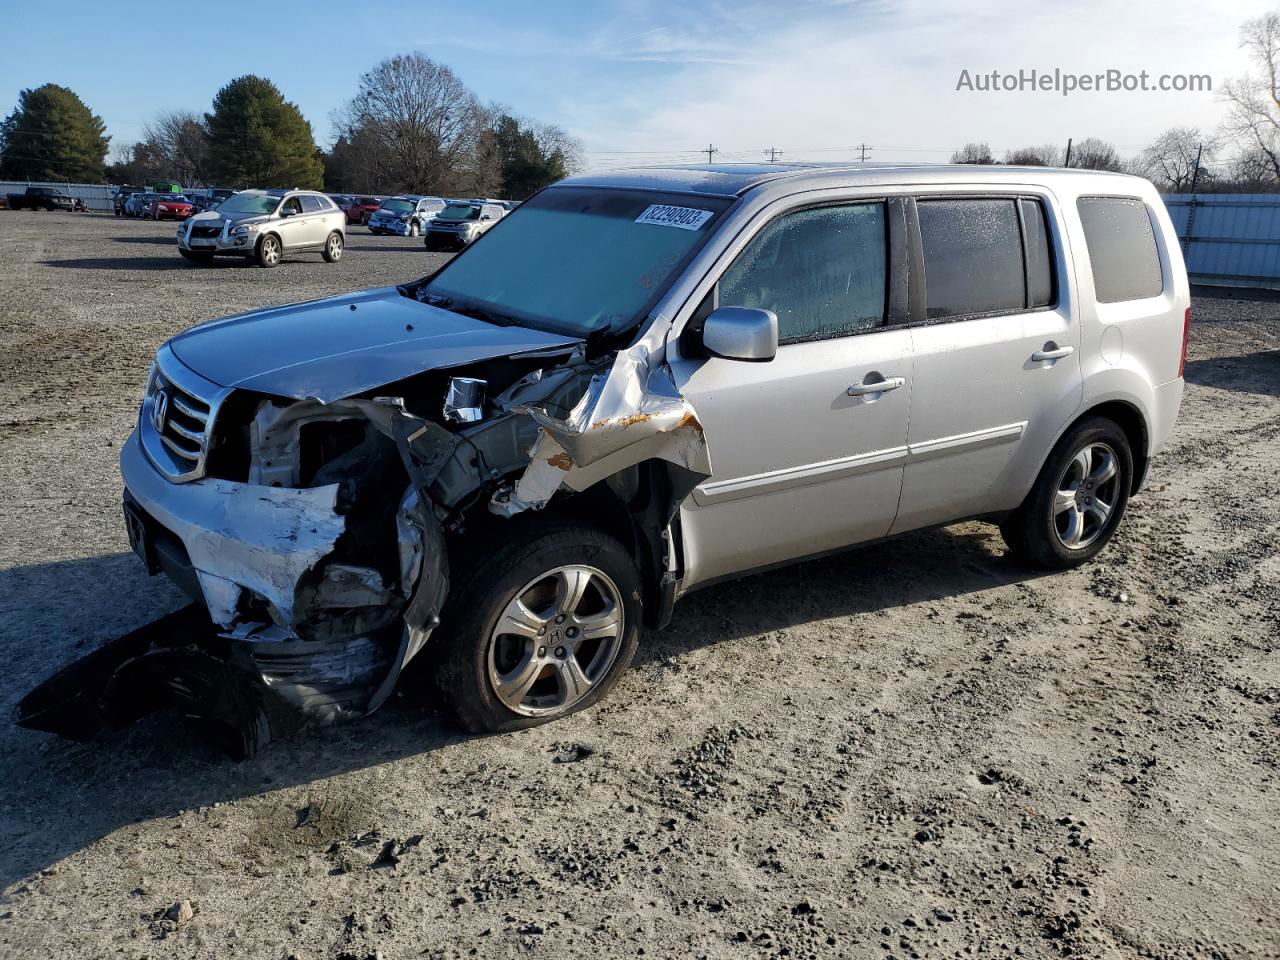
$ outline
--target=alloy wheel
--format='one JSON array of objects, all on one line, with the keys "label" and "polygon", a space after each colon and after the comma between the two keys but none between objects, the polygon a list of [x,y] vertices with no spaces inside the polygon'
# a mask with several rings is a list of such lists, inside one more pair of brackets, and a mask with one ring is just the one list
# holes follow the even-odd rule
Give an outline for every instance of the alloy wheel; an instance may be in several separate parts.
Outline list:
[{"label": "alloy wheel", "polygon": [[625,634],[624,607],[619,589],[603,571],[587,565],[562,565],[544,573],[517,591],[501,613],[489,637],[487,660],[488,679],[493,692],[508,709],[525,716],[547,716],[569,711],[608,675],[618,655]]},{"label": "alloy wheel", "polygon": [[1053,528],[1063,547],[1074,550],[1084,549],[1093,544],[1105,530],[1119,498],[1120,484],[1123,480],[1117,455],[1110,445],[1100,442],[1085,445],[1069,461],[1058,481],[1053,503]]}]

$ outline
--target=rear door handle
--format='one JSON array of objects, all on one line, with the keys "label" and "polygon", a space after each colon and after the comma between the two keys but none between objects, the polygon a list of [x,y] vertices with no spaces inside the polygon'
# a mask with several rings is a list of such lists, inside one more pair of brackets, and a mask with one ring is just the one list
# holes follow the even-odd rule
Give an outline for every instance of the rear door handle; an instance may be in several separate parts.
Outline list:
[{"label": "rear door handle", "polygon": [[892,377],[881,380],[869,382],[865,381],[847,387],[847,396],[862,396],[886,392],[897,389],[905,385],[905,377]]},{"label": "rear door handle", "polygon": [[1035,351],[1031,356],[1032,362],[1040,362],[1059,359],[1069,356],[1074,352],[1074,347],[1069,345],[1068,346],[1058,347],[1051,342],[1045,345],[1045,349]]}]

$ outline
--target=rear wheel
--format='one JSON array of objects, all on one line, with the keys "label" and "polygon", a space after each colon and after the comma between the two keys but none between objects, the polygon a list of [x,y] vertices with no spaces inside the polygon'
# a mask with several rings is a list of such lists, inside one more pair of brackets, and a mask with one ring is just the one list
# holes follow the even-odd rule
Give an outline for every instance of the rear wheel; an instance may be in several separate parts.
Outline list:
[{"label": "rear wheel", "polygon": [[454,581],[460,588],[444,611],[438,680],[462,725],[475,733],[522,729],[567,716],[597,702],[610,691],[629,664],[637,647],[641,612],[639,574],[624,545],[598,529],[533,521],[523,526],[492,554],[472,564]]},{"label": "rear wheel", "polygon": [[344,249],[344,244],[342,234],[337,231],[332,231],[327,239],[323,251],[323,256],[326,261],[332,263],[340,260]]},{"label": "rear wheel", "polygon": [[273,234],[266,234],[259,242],[256,257],[257,263],[263,268],[272,268],[278,265],[282,257],[282,249],[280,239]]},{"label": "rear wheel", "polygon": [[1092,559],[1111,540],[1127,505],[1133,474],[1132,452],[1125,432],[1111,420],[1097,417],[1082,421],[1066,433],[1055,446],[1025,502],[1001,524],[1002,535],[1012,552],[1035,565],[1052,569],[1069,569]]}]

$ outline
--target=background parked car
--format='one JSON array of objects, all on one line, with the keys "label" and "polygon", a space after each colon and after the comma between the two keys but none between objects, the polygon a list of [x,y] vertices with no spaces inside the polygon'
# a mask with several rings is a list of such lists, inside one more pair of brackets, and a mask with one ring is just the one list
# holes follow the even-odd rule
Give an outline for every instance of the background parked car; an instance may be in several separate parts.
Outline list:
[{"label": "background parked car", "polygon": [[371,234],[417,237],[436,215],[445,209],[447,202],[437,197],[424,197],[416,195],[401,195],[387,200],[369,217],[368,224]]},{"label": "background parked car", "polygon": [[130,186],[120,186],[112,195],[113,211],[116,216],[122,216],[126,215],[125,207],[129,197],[136,193],[141,192],[141,188]]},{"label": "background parked car", "polygon": [[469,245],[495,225],[507,212],[499,203],[477,203],[469,201],[451,201],[429,224],[424,240],[426,250],[459,250]]},{"label": "background parked car", "polygon": [[370,216],[378,209],[385,198],[361,195],[352,197],[352,203],[344,209],[348,223],[366,224]]},{"label": "background parked car", "polygon": [[354,198],[350,195],[342,194],[332,194],[326,194],[337,206],[345,212],[346,208],[352,203]]},{"label": "background parked car", "polygon": [[314,191],[275,190],[243,190],[223,201],[216,210],[191,216],[178,230],[176,235],[180,256],[195,263],[208,264],[217,254],[253,258],[263,267],[276,267],[286,253],[320,252],[326,261],[335,262],[341,258],[345,245],[345,215],[327,196]]},{"label": "background parked car", "polygon": [[194,206],[185,195],[158,195],[151,205],[151,216],[153,220],[170,219],[185,220],[195,212]]},{"label": "background parked car", "polygon": [[54,188],[44,187],[27,187],[23,193],[14,193],[6,195],[7,206],[11,209],[48,210],[63,210],[70,211],[76,208],[72,198],[65,193]]},{"label": "background parked car", "polygon": [[132,194],[128,197],[124,205],[124,214],[128,216],[137,218],[145,215],[149,202],[158,195],[147,191],[140,191]]}]

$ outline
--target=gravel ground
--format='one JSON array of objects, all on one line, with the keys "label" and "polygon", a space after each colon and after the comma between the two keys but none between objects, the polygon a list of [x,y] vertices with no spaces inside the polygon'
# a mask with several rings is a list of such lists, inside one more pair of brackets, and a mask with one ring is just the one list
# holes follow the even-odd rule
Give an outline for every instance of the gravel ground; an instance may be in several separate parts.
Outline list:
[{"label": "gravel ground", "polygon": [[[1275,957],[1280,955],[1280,790],[1280,303],[1197,299],[1179,430],[1107,552],[1082,570],[1045,577],[1010,562],[994,529],[974,522],[901,538],[888,552],[852,553],[706,590],[682,602],[668,631],[643,638],[637,665],[604,705],[563,722],[514,735],[475,739],[454,732],[411,688],[366,722],[299,735],[240,765],[222,759],[175,721],[158,718],[84,746],[7,726],[0,730],[0,955],[8,957],[587,957]],[[416,241],[372,238],[356,227],[340,265],[307,256],[270,271],[230,263],[194,269],[175,256],[171,226],[103,217],[1,212],[0,229],[0,481],[6,493],[0,549],[0,646],[9,680],[0,696],[5,710],[55,667],[181,603],[175,589],[144,575],[122,532],[115,454],[131,426],[150,355],[167,336],[212,316],[412,278],[435,262]]]}]

